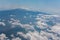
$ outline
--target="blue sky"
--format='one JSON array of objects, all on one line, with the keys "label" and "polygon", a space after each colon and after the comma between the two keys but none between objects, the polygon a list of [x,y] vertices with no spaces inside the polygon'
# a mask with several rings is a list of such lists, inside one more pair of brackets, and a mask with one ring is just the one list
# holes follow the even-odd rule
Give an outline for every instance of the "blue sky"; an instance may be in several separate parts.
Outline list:
[{"label": "blue sky", "polygon": [[52,13],[59,14],[60,12],[60,0],[0,0],[0,9],[6,9],[19,8],[24,8],[29,9],[36,10],[44,12]]}]

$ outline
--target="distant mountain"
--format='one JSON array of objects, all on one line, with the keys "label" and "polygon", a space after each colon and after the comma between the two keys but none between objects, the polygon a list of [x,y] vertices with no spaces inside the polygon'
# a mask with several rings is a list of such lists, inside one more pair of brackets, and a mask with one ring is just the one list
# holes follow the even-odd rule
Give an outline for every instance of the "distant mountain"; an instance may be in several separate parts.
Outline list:
[{"label": "distant mountain", "polygon": [[10,14],[14,13],[12,14],[18,14],[16,13],[20,14],[25,13],[23,14],[27,13],[31,14],[29,13],[34,14],[49,14],[47,13],[36,11],[35,11],[24,9],[12,9],[10,10],[4,10],[0,11],[0,14],[3,13],[7,14],[6,13]]}]

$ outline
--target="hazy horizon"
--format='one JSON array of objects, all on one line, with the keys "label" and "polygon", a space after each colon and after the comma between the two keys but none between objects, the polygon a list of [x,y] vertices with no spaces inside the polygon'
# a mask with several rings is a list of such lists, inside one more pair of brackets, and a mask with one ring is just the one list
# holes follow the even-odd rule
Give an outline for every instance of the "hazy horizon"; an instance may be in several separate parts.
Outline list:
[{"label": "hazy horizon", "polygon": [[45,12],[53,14],[60,14],[60,4],[59,6],[60,2],[59,0],[0,0],[0,10],[4,10],[16,8],[21,8],[34,10]]}]

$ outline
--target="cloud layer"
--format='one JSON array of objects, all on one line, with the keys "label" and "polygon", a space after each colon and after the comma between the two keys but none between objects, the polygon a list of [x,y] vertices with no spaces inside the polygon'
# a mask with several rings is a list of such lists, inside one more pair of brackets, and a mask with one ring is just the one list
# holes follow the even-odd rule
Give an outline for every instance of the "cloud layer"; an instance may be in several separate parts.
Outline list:
[{"label": "cloud layer", "polygon": [[[3,28],[1,29],[2,32],[1,32],[1,34],[0,34],[0,40],[60,40],[60,31],[59,30],[60,30],[60,27],[59,26],[60,26],[60,16],[59,15],[47,15],[47,14],[41,14],[39,13],[39,14],[33,14],[33,15],[29,13],[25,13],[24,15],[22,13],[21,14],[19,13],[20,15],[16,15],[16,14],[11,14],[8,16],[9,18],[8,20],[7,19],[3,19],[3,21],[0,21],[0,28]],[[0,19],[2,20],[2,19],[1,19],[2,17]],[[3,27],[1,27],[2,25]],[[22,15],[22,16],[21,15]],[[4,17],[5,18],[5,17]],[[6,21],[6,22],[5,22]],[[3,29],[3,30],[2,30]]]}]

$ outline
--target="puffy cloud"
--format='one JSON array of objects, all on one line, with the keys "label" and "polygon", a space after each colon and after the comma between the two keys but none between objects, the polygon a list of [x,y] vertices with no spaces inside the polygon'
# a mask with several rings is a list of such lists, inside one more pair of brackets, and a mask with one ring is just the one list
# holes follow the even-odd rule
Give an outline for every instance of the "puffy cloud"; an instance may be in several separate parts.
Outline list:
[{"label": "puffy cloud", "polygon": [[45,31],[41,31],[40,33],[36,31],[32,32],[29,32],[25,34],[21,32],[17,32],[17,35],[19,35],[25,38],[25,39],[32,40],[60,40],[60,37],[57,36],[57,34],[51,33]]},{"label": "puffy cloud", "polygon": [[21,38],[19,37],[14,36],[14,34],[9,35],[12,37],[11,40],[21,40]]},{"label": "puffy cloud", "polygon": [[12,25],[13,28],[17,26],[27,29],[31,29],[32,30],[33,29],[34,31],[34,29],[33,25],[27,24],[23,24],[19,21],[21,20],[17,20],[13,18],[10,19],[12,20],[8,22]]},{"label": "puffy cloud", "polygon": [[55,32],[56,33],[60,34],[60,23],[57,24],[51,27],[51,31]]},{"label": "puffy cloud", "polygon": [[[30,25],[30,24],[23,24],[20,22],[20,20],[16,20],[14,18],[11,18],[11,21],[8,22],[11,23],[13,27],[14,26],[15,27],[17,24],[19,27],[25,28],[25,29],[33,29],[34,30],[34,32],[29,31],[28,33],[25,34],[23,32],[17,32],[17,35],[21,36],[29,40],[30,39],[30,40],[60,40],[60,37],[57,36],[57,34],[54,34],[54,33],[58,33],[59,34],[60,31],[59,31],[60,29],[59,28],[60,25],[55,25],[50,27],[46,22],[48,22],[50,19],[52,22],[55,22],[55,20],[52,20],[54,18],[60,17],[58,15],[42,15],[42,16],[37,15],[37,17],[35,18],[37,20],[35,23],[36,23],[36,26],[41,29],[41,32],[38,32],[34,29],[34,25]],[[49,27],[51,30],[47,30]],[[47,19],[49,19],[48,21]],[[45,29],[45,31],[43,29]],[[50,34],[49,32],[51,32]],[[58,29],[57,26],[58,26]],[[15,37],[12,35],[12,36]],[[47,31],[49,31],[47,32]],[[53,33],[53,32],[55,32]],[[19,37],[18,38],[19,39]],[[46,29],[47,28],[47,29]],[[46,31],[47,30],[47,31]],[[14,38],[15,39],[15,38]]]},{"label": "puffy cloud", "polygon": [[[56,21],[59,20],[59,17],[58,15],[41,15],[43,16],[37,15],[37,19],[36,17],[37,23],[36,21],[37,27],[41,29],[40,35],[38,36],[40,36],[40,40],[60,40],[60,36],[59,38],[58,35],[59,33],[60,35],[60,30],[59,32],[60,29],[59,25],[60,27],[60,24],[52,26],[49,26],[46,22],[52,21],[52,22],[57,24],[58,22]],[[50,30],[46,30],[49,29],[52,29]],[[55,17],[56,19],[56,20],[54,19]],[[57,33],[57,34],[53,34],[56,33]],[[43,30],[44,28],[45,30]],[[50,20],[47,20],[48,19]],[[39,33],[39,32],[38,31],[38,33]],[[57,18],[58,18],[58,19],[57,19]],[[46,29],[46,28],[47,28],[47,29]]]},{"label": "puffy cloud", "polygon": [[35,22],[37,23],[37,27],[41,29],[44,29],[48,27],[49,26],[45,23],[41,21],[40,21]]},{"label": "puffy cloud", "polygon": [[57,34],[50,33],[43,31],[41,31],[40,34],[40,39],[43,40],[41,39],[46,40],[60,40],[60,37],[57,36]]},{"label": "puffy cloud", "polygon": [[60,16],[58,15],[41,15],[39,13],[35,19],[38,21],[36,21],[37,27],[41,28],[39,29],[44,29],[50,27],[49,23],[51,22],[51,24],[55,24],[59,22],[60,18]]},{"label": "puffy cloud", "polygon": [[17,37],[16,38],[12,38],[12,40],[21,40],[21,38]]},{"label": "puffy cloud", "polygon": [[[3,32],[1,35],[0,33],[0,40],[10,40],[9,36],[8,38]],[[21,38],[17,37],[15,37],[12,33],[11,38],[12,36],[11,40],[21,40]]]},{"label": "puffy cloud", "polygon": [[8,36],[7,38],[6,36],[3,32],[1,35],[0,33],[0,40],[7,40]]},{"label": "puffy cloud", "polygon": [[[14,28],[15,27],[19,26],[19,27],[21,27],[27,30],[29,29],[34,30],[33,32],[29,31],[26,34],[22,32],[17,32],[17,35],[24,37],[25,39],[28,39],[28,40],[60,40],[60,37],[57,36],[58,33],[60,35],[60,31],[59,30],[60,30],[60,27],[59,26],[60,26],[60,24],[58,24],[50,27],[46,22],[48,22],[50,19],[52,22],[56,22],[54,20],[52,20],[53,19],[53,16],[55,18],[60,17],[56,15],[42,15],[41,17],[40,14],[39,15],[37,15],[37,17],[35,18],[35,20],[38,20],[35,23],[36,24],[36,27],[40,28],[41,29],[40,32],[36,31],[36,29],[34,27],[35,26],[34,24],[32,24],[32,22],[30,22],[30,24],[23,24],[20,22],[20,20],[12,18],[9,20],[9,22],[12,26],[10,26]],[[16,37],[14,35],[11,35],[12,38],[11,40],[21,40],[21,38],[20,37]],[[4,40],[6,38],[7,38],[6,35],[3,34],[0,35],[1,37],[0,38],[1,40]],[[0,25],[7,25],[4,22],[0,22]],[[47,30],[49,27],[51,30]],[[11,15],[11,16],[14,16],[14,15]],[[26,16],[23,17],[26,18]],[[49,20],[46,19],[49,19]],[[45,29],[43,30],[43,29]],[[57,20],[58,20],[58,19]],[[47,29],[46,28],[47,28]],[[46,30],[47,30],[47,31]],[[55,34],[56,33],[56,34]],[[3,35],[3,36],[2,36]],[[8,40],[9,40],[9,39]]]},{"label": "puffy cloud", "polygon": [[25,38],[25,39],[32,40],[40,40],[40,36],[38,32],[36,31],[34,32],[29,32],[25,34],[21,32],[17,32],[17,34]]},{"label": "puffy cloud", "polygon": [[35,19],[37,20],[36,23],[37,27],[41,29],[43,29],[48,28],[48,24],[45,22],[49,21],[45,19],[48,18],[46,19],[50,18],[45,16],[47,15],[42,15],[41,17],[39,13]]},{"label": "puffy cloud", "polygon": [[4,22],[0,22],[0,25],[5,26],[6,24]]},{"label": "puffy cloud", "polygon": [[21,36],[27,39],[27,37],[24,33],[20,32],[17,32],[17,35]]}]

